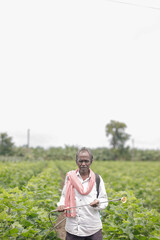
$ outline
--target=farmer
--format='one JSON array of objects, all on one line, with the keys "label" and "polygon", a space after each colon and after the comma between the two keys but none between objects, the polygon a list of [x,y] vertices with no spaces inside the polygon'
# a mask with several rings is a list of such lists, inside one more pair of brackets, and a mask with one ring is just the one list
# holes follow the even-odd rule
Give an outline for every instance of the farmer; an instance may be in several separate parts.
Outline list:
[{"label": "farmer", "polygon": [[[81,148],[76,155],[76,163],[78,166],[78,170],[68,172],[66,176],[65,182],[60,200],[57,205],[58,205],[57,211],[61,212],[65,211],[66,217],[66,224],[65,228],[66,232],[66,240],[102,240],[102,222],[101,222],[99,210],[104,208],[108,205],[107,200],[107,196],[103,180],[99,175],[100,180],[99,189],[99,194],[97,197],[97,192],[98,192],[95,174],[93,172],[90,168],[93,160],[93,156],[90,151],[86,148]],[[71,208],[67,210],[64,209],[68,207],[77,207],[75,208]],[[88,205],[82,207],[80,205]],[[100,203],[104,201],[106,203]]]}]

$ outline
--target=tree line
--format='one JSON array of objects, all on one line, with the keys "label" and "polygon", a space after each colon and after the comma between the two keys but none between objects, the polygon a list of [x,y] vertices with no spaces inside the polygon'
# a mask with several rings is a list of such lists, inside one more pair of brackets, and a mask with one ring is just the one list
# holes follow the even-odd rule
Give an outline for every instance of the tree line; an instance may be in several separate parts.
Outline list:
[{"label": "tree line", "polygon": [[[127,144],[128,140],[130,139],[131,135],[126,132],[127,125],[125,123],[113,120],[111,120],[107,125],[106,123],[105,130],[106,136],[109,140],[110,146],[109,148],[102,148],[98,147],[90,150],[94,153],[93,154],[95,160],[126,160],[130,161],[133,160],[138,161],[136,160],[149,161],[160,161],[160,150],[145,150],[133,148],[131,149]],[[14,143],[12,138],[6,133],[0,133],[0,155],[9,157],[14,156],[20,158],[24,158],[30,160],[34,159],[57,160],[75,160],[75,155],[79,147],[73,146],[57,147],[52,147],[45,149],[42,147],[29,148],[26,146],[17,147]]]}]

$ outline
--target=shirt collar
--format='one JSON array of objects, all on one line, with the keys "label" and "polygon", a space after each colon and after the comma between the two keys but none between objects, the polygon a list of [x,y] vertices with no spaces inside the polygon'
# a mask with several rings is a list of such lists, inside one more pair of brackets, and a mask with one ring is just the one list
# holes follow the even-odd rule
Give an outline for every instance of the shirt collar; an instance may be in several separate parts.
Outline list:
[{"label": "shirt collar", "polygon": [[[82,178],[79,172],[79,169],[76,174],[77,174],[78,177]],[[86,179],[85,180],[85,181],[91,178],[91,173],[89,173],[89,177]]]}]

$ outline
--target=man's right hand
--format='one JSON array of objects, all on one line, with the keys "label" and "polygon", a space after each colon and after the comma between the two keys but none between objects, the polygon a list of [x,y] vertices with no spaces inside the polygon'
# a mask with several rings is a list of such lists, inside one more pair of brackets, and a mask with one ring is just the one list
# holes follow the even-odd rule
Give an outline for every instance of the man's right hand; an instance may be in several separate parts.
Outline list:
[{"label": "man's right hand", "polygon": [[65,205],[60,205],[59,207],[58,205],[57,211],[59,212],[63,212],[65,209]]}]

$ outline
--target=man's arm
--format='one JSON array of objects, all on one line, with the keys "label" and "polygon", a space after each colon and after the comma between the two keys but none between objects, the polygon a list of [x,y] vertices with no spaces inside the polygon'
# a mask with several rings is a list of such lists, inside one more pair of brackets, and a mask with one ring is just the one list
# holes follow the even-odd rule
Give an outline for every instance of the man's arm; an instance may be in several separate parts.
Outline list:
[{"label": "man's arm", "polygon": [[64,186],[61,194],[60,200],[57,204],[58,208],[57,206],[57,211],[62,212],[65,210],[65,198],[66,186],[68,178],[66,175]]},{"label": "man's arm", "polygon": [[100,175],[100,179],[99,194],[99,198],[98,196],[99,204],[99,208],[101,209],[105,209],[108,205],[108,199],[106,191],[104,182],[101,176]]},{"label": "man's arm", "polygon": [[[99,210],[106,208],[108,206],[108,202],[106,201],[108,201],[107,194],[105,188],[104,182],[101,176],[100,175],[100,180],[99,191],[99,195],[97,199],[95,199],[91,204],[90,202],[90,206],[94,207]],[[104,202],[106,203],[103,203]]]}]

